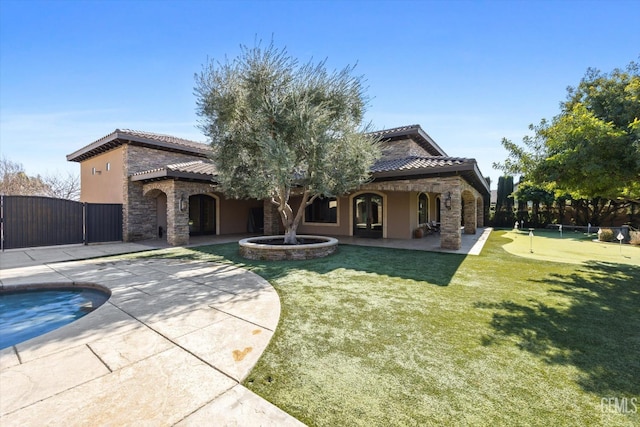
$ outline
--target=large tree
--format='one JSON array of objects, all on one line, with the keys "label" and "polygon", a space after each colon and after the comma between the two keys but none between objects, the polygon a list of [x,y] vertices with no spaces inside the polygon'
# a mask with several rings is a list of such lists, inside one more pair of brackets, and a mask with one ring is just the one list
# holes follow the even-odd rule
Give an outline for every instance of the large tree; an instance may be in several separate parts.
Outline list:
[{"label": "large tree", "polygon": [[22,164],[11,160],[3,156],[0,160],[0,194],[8,195],[42,196],[74,200],[78,200],[80,192],[80,181],[78,175],[67,172],[66,174],[56,173],[52,174],[32,176],[27,175]]},{"label": "large tree", "polygon": [[[225,193],[237,198],[269,199],[276,206],[285,229],[285,243],[296,244],[296,231],[306,206],[312,203],[315,198],[341,195],[369,179],[369,169],[379,154],[377,142],[362,126],[366,100],[362,77],[353,75],[354,67],[347,67],[340,71],[328,72],[325,62],[301,65],[283,49],[276,49],[272,42],[267,48],[241,46],[241,54],[232,61],[210,61],[196,77],[197,110],[202,119],[201,128],[210,139],[213,149],[213,159],[218,172],[218,182]],[[300,203],[293,208],[290,203],[292,194],[300,195]]]},{"label": "large tree", "polygon": [[632,61],[624,70],[616,69],[608,74],[590,68],[577,87],[569,87],[566,101],[561,104],[561,112],[550,122],[543,119],[538,126],[529,126],[535,135],[524,137],[522,146],[503,138],[502,143],[507,150],[509,157],[505,162],[493,166],[508,173],[522,174],[525,181],[558,194],[567,194],[576,199],[588,199],[603,198],[615,200],[640,200],[640,78],[639,65]]}]

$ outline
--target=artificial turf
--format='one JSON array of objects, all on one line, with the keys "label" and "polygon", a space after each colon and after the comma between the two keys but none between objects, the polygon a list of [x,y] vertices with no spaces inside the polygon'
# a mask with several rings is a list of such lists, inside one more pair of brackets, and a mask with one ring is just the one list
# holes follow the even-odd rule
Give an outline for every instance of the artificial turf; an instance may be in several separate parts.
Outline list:
[{"label": "artificial turf", "polygon": [[[592,259],[587,255],[578,263],[562,263],[515,255],[504,248],[519,238],[503,231],[493,232],[480,256],[341,245],[337,254],[320,260],[277,262],[246,261],[237,255],[237,244],[164,251],[157,256],[178,256],[239,264],[268,279],[279,293],[282,307],[280,323],[270,344],[244,385],[305,423],[318,426],[461,425],[640,425],[640,265]],[[640,248],[626,246],[632,257],[637,257]]]}]

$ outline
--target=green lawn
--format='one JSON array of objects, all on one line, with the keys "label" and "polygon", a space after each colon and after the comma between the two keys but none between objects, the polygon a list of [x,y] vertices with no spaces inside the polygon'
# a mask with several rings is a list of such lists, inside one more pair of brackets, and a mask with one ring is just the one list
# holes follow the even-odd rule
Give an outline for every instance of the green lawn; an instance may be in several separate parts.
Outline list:
[{"label": "green lawn", "polygon": [[[240,264],[271,281],[281,297],[282,309],[280,324],[271,343],[244,385],[309,425],[327,426],[450,425],[640,425],[640,391],[640,263],[590,260],[587,254],[581,264],[558,263],[514,255],[503,248],[524,237],[501,231],[493,232],[480,256],[473,256],[340,245],[338,254],[321,260],[286,262],[249,262],[238,257],[236,244],[159,251],[157,255],[185,257]],[[547,247],[580,245],[581,241],[558,240]],[[637,259],[640,248],[624,246],[630,257]],[[543,250],[541,242],[534,250],[533,255]],[[523,255],[532,255],[527,244]]]},{"label": "green lawn", "polygon": [[529,231],[515,231],[511,230],[503,235],[512,241],[504,246],[504,249],[515,255],[541,260],[568,263],[587,263],[593,261],[597,261],[615,264],[628,264],[640,266],[640,248],[624,244],[609,242],[598,242],[596,233],[587,234],[578,232],[564,232],[561,237],[559,231],[543,230],[533,230],[533,236],[529,236]]}]

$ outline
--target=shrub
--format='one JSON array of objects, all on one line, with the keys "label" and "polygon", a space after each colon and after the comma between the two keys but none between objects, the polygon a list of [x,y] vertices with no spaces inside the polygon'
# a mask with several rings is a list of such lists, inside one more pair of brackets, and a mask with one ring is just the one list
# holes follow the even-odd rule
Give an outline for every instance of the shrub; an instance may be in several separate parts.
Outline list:
[{"label": "shrub", "polygon": [[614,240],[614,233],[612,229],[608,228],[602,228],[600,233],[598,233],[599,238],[598,236],[599,241],[608,242],[610,242]]},{"label": "shrub", "polygon": [[640,231],[630,231],[630,244],[635,245],[640,245]]}]

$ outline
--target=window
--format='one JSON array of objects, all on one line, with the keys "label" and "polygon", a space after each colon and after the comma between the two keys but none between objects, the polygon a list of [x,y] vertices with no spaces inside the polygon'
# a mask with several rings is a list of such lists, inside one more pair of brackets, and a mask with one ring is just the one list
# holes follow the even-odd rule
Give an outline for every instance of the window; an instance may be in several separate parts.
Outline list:
[{"label": "window", "polygon": [[318,197],[313,201],[311,205],[307,206],[305,210],[305,221],[313,223],[337,223],[337,199],[334,197],[325,197],[327,198]]},{"label": "window", "polygon": [[428,222],[428,199],[426,193],[421,193],[418,198],[418,224],[424,224]]},{"label": "window", "polygon": [[110,171],[111,167],[110,162],[107,162],[106,165],[106,171]]}]

